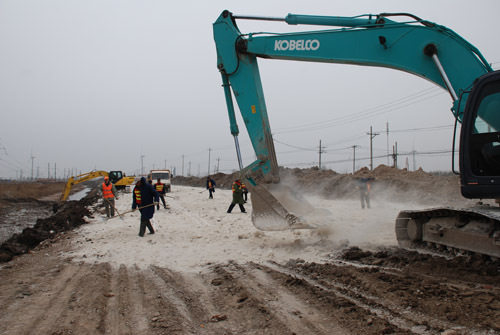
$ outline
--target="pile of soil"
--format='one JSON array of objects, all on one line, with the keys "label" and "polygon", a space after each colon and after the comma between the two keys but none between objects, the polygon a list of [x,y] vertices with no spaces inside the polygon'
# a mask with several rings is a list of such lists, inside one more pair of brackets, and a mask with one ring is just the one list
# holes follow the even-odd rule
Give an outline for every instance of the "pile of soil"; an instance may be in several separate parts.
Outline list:
[{"label": "pile of soil", "polygon": [[[280,167],[280,176],[282,182],[298,192],[317,194],[328,199],[355,199],[359,197],[358,185],[360,178],[372,178],[371,185],[371,196],[389,201],[395,201],[406,202],[411,201],[423,204],[436,204],[454,206],[466,206],[472,202],[461,197],[459,177],[455,175],[435,175],[422,170],[412,171],[390,167],[385,165],[380,165],[372,171],[365,167],[352,174],[340,174],[332,170],[321,170],[316,167],[305,169],[294,168],[294,169]],[[233,181],[241,176],[238,171],[231,174],[218,173],[211,176],[216,182],[218,188],[230,189]],[[173,180],[174,184],[187,186],[206,187],[206,177],[191,177],[176,176]],[[260,183],[261,179],[257,176],[255,180]]]},{"label": "pile of soil", "polygon": [[26,228],[19,234],[15,234],[0,246],[0,262],[7,262],[17,255],[23,254],[34,248],[41,242],[47,239],[52,238],[61,232],[67,231],[86,223],[84,217],[92,217],[91,213],[87,207],[93,204],[97,201],[97,193],[95,190],[90,192],[85,197],[78,201],[68,201],[62,204],[52,203],[55,214],[50,217],[37,220],[35,226]]}]

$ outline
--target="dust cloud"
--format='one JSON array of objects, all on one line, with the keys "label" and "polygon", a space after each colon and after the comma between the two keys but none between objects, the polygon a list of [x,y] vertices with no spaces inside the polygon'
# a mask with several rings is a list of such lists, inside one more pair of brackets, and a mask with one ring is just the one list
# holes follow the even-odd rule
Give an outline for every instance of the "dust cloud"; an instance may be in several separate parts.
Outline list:
[{"label": "dust cloud", "polygon": [[[287,175],[280,183],[269,188],[272,194],[291,212],[302,218],[307,223],[317,228],[310,233],[324,242],[329,241],[336,249],[352,245],[361,246],[367,248],[379,246],[395,246],[397,242],[394,231],[395,220],[400,210],[419,209],[425,208],[425,204],[409,203],[400,203],[388,200],[395,196],[389,189],[379,185],[370,193],[370,208],[362,209],[359,194],[358,183],[354,180],[342,185],[347,194],[345,199],[326,199],[324,185],[318,183],[316,192],[310,192],[312,188],[299,187],[300,184],[293,175]],[[414,199],[423,199],[422,195],[414,190]]]},{"label": "dust cloud", "polygon": [[[108,262],[116,267],[122,264],[147,268],[151,265],[165,266],[178,271],[198,271],[207,264],[224,263],[233,260],[243,263],[248,262],[263,263],[268,261],[285,262],[291,259],[303,259],[304,261],[322,263],[329,259],[329,255],[347,246],[355,245],[367,248],[381,246],[391,246],[397,244],[394,231],[394,223],[399,210],[412,208],[408,206],[379,200],[375,195],[370,209],[361,209],[359,200],[334,200],[302,192],[297,188],[292,188],[292,192],[300,193],[302,208],[314,208],[305,215],[317,224],[317,229],[305,229],[274,231],[264,231],[256,229],[249,213],[241,213],[236,208],[231,214],[225,213],[232,199],[231,190],[218,190],[213,199],[208,199],[208,193],[202,188],[175,186],[167,199],[170,210],[161,209],[155,215],[154,222],[156,233],[143,238],[138,237],[139,216],[137,212],[128,214],[122,219],[116,218],[107,221],[100,212],[85,225],[76,230],[77,238],[73,241],[74,249],[67,253],[76,260],[91,263]],[[130,195],[124,194],[115,204],[120,213],[126,212],[130,207]],[[247,212],[252,212],[252,204],[245,204]]]}]

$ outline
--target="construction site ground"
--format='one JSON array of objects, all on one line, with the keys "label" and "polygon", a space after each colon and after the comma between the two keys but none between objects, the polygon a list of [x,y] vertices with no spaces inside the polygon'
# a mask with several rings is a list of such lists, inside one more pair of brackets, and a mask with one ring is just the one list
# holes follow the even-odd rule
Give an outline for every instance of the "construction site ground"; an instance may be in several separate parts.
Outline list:
[{"label": "construction site ground", "polygon": [[[100,201],[87,203],[79,211],[83,219],[76,228],[54,233],[28,252],[0,264],[0,334],[354,334],[500,334],[500,261],[476,255],[454,257],[399,249],[394,234],[394,220],[400,210],[442,205],[435,199],[441,197],[443,204],[468,205],[467,201],[460,200],[456,177],[411,173],[379,169],[373,188],[371,208],[362,210],[355,190],[354,177],[313,170],[286,171],[296,192],[302,193],[315,207],[327,209],[331,214],[322,227],[312,230],[265,232],[254,228],[249,214],[242,214],[237,206],[230,215],[225,212],[231,201],[231,190],[217,189],[214,199],[209,199],[202,179],[181,180],[189,186],[174,185],[167,198],[169,208],[156,211],[154,222],[156,234],[139,237],[139,213],[135,212],[107,220]],[[4,217],[22,206],[52,208],[42,199],[27,201],[24,195],[16,205],[15,196],[6,197],[0,184],[2,211],[0,224],[5,225]],[[121,193],[116,205],[120,213],[128,212],[131,204],[131,193]],[[232,177],[215,181],[226,189]],[[75,201],[68,206],[76,208],[82,203]],[[251,203],[246,203],[247,211],[251,212]]]}]

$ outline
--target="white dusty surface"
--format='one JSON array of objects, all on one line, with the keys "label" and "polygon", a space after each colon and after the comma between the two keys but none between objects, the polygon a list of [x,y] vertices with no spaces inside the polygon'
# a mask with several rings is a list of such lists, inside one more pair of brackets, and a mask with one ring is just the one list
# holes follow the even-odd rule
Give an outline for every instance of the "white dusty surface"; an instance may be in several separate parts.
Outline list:
[{"label": "white dusty surface", "polygon": [[[107,221],[101,213],[96,213],[89,223],[76,230],[77,237],[74,241],[74,249],[65,255],[74,256],[75,260],[92,263],[101,262],[108,262],[115,266],[122,264],[129,266],[136,265],[143,268],[153,265],[164,266],[177,271],[198,271],[205,265],[211,263],[224,263],[231,260],[241,263],[252,261],[257,263],[272,260],[280,262],[298,258],[308,261],[322,262],[327,255],[347,245],[355,245],[367,248],[383,245],[388,246],[397,244],[394,232],[394,222],[399,210],[417,208],[408,204],[399,204],[381,203],[372,198],[372,208],[361,210],[359,201],[351,200],[329,200],[304,195],[315,207],[328,209],[332,214],[323,227],[313,230],[275,231],[259,231],[252,225],[250,212],[251,208],[250,201],[245,206],[249,214],[241,214],[237,205],[231,214],[225,213],[231,201],[231,191],[217,189],[213,199],[208,199],[208,192],[201,188],[175,186],[166,199],[170,209],[166,210],[162,208],[154,214],[155,235],[138,236],[140,216],[138,211],[124,215],[122,219],[116,217]],[[131,193],[124,193],[115,203],[120,214],[131,209]]]}]

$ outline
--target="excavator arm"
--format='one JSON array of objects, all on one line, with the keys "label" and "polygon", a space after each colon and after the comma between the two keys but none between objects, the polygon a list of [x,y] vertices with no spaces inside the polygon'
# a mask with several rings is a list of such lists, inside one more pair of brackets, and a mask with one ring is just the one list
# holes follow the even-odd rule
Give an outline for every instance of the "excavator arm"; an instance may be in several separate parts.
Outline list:
[{"label": "excavator arm", "polygon": [[[452,111],[457,120],[462,122],[460,137],[460,169],[462,194],[469,198],[500,198],[500,71],[494,71],[475,47],[450,29],[408,14],[395,14],[363,15],[355,17],[312,16],[290,14],[284,18],[237,16],[225,10],[213,25],[217,54],[217,66],[221,74],[229,116],[231,133],[234,137],[241,173],[249,182],[253,207],[252,220],[257,228],[265,230],[308,228],[308,217],[293,213],[303,202],[287,203],[280,198],[284,194],[294,193],[289,190],[277,192],[273,186],[257,185],[249,175],[250,171],[262,173],[266,182],[279,182],[278,166],[256,57],[275,59],[359,65],[392,68],[424,78],[447,90],[452,98]],[[449,250],[460,249],[500,257],[500,211],[490,208],[454,209],[440,208],[434,210],[402,211],[396,221],[396,236],[401,247],[446,246]],[[281,34],[271,33],[241,33],[236,24],[237,19],[282,21],[291,24],[319,25],[337,27],[325,30]],[[233,103],[233,94],[236,100],[256,154],[257,160],[244,169],[242,165],[238,141],[238,130]],[[396,16],[409,18],[406,22],[397,22],[391,19]]]},{"label": "excavator arm", "polygon": [[[222,75],[227,101],[231,96],[228,86],[231,86],[252,141],[257,157],[267,157],[269,148],[261,148],[269,131],[269,124],[256,57],[275,59],[346,64],[390,68],[402,71],[427,79],[449,91],[453,101],[453,113],[460,118],[466,103],[462,100],[460,112],[457,105],[461,96],[471,89],[474,82],[478,77],[493,71],[480,52],[472,45],[450,29],[415,17],[409,14],[397,14],[410,16],[412,20],[408,22],[396,22],[388,19],[392,14],[367,15],[356,17],[338,17],[299,15],[289,14],[285,19],[241,16],[234,16],[228,11],[224,11],[213,25],[215,42],[217,49],[217,66]],[[266,33],[256,33],[242,34],[235,23],[237,18],[284,21],[290,24],[301,24],[339,26],[344,28],[318,31],[278,34]],[[232,135],[238,134],[232,104],[228,103]],[[265,175],[269,168],[263,167]]]},{"label": "excavator arm", "polygon": [[[494,109],[480,106],[493,106],[500,103],[500,75],[492,69],[478,49],[449,28],[421,19],[410,14],[393,14],[363,15],[354,17],[317,16],[289,14],[285,18],[267,17],[237,16],[225,10],[213,25],[214,36],[217,52],[217,66],[221,74],[229,116],[231,133],[234,137],[240,170],[248,178],[252,193],[254,225],[256,208],[273,216],[283,218],[288,225],[276,227],[293,228],[302,220],[289,210],[271,193],[248,176],[250,171],[262,173],[265,182],[279,182],[278,166],[257,61],[258,57],[272,59],[345,64],[391,68],[424,78],[447,90],[453,100],[451,109],[458,122],[467,115],[466,133],[461,133],[460,165],[462,174],[462,195],[473,198],[486,197],[500,197],[500,174],[493,162],[500,161],[500,108]],[[334,27],[329,29],[294,33],[241,33],[236,24],[237,19],[282,21],[292,25],[299,24],[329,26]],[[233,95],[236,100],[258,160],[243,169],[238,140],[239,129],[236,121],[233,103]],[[475,154],[479,146],[488,146],[487,154]],[[404,22],[394,21],[393,17],[404,17],[408,20]],[[487,134],[476,135],[480,128],[488,129]],[[469,95],[479,97],[472,102],[468,101]],[[495,171],[495,178],[491,179],[491,173],[486,171]],[[488,158],[492,163],[488,165]]]},{"label": "excavator arm", "polygon": [[104,171],[94,171],[82,174],[81,174],[74,177],[72,176],[69,178],[65,186],[65,188],[61,196],[61,201],[66,201],[70,193],[72,187],[77,184],[90,180],[95,178],[108,176],[108,172]]}]

